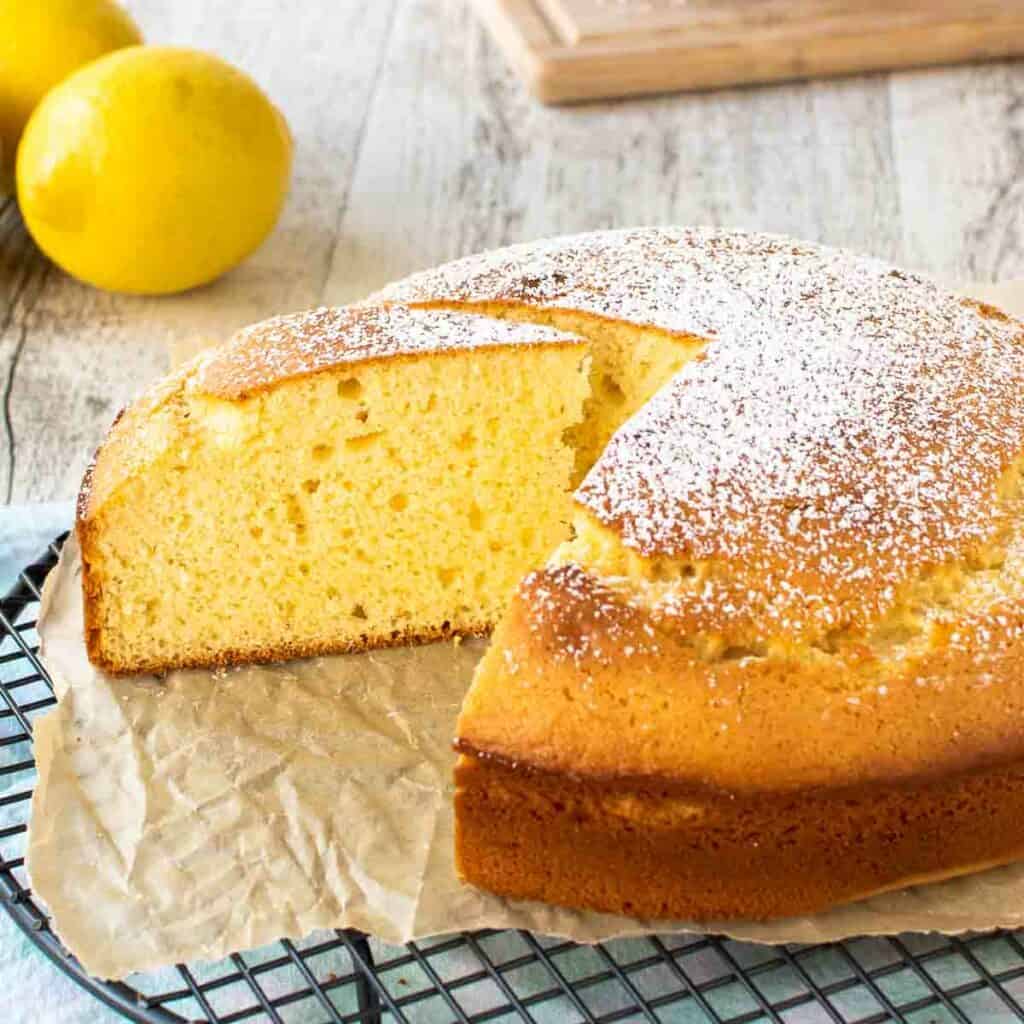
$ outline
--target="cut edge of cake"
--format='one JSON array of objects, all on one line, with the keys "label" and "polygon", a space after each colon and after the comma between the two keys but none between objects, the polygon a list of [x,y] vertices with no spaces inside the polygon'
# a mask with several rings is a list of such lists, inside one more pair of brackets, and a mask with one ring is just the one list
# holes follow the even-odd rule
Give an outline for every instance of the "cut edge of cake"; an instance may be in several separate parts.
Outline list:
[{"label": "cut edge of cake", "polygon": [[[113,674],[153,672],[350,651],[487,631],[524,570],[542,561],[568,530],[570,481],[574,454],[562,436],[578,421],[588,390],[586,341],[541,327],[501,323],[465,314],[390,307],[316,311],[251,327],[161,382],[119,417],[88,471],[80,495],[76,528],[82,554],[87,646],[91,661]],[[409,585],[416,570],[433,605],[417,617]]]}]

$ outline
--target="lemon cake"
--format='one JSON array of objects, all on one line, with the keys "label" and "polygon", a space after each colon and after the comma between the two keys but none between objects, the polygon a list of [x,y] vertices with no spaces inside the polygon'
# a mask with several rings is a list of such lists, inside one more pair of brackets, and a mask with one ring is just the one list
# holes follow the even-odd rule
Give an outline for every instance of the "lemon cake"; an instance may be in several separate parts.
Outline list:
[{"label": "lemon cake", "polygon": [[162,385],[125,415],[101,450],[80,507],[89,654],[118,672],[340,650],[496,627],[457,724],[456,856],[464,880],[502,895],[653,918],[763,918],[812,912],[841,901],[1024,858],[1024,541],[1021,470],[1024,465],[1024,328],[1004,314],[877,261],[773,236],[706,229],[641,229],[572,236],[483,254],[409,277],[350,310],[321,312],[255,327]]},{"label": "lemon cake", "polygon": [[[882,263],[786,239],[720,231],[642,230],[592,234],[492,253],[421,274],[387,289],[380,297],[545,324],[597,339],[614,332],[626,354],[631,340],[674,334],[694,355],[614,436],[575,492],[574,536],[522,582],[478,670],[458,721],[457,865],[464,879],[502,895],[653,918],[764,918],[805,913],[874,893],[1007,862],[1024,856],[1024,553],[1020,473],[1024,451],[1024,328],[1005,315]],[[606,371],[595,347],[592,375]]]},{"label": "lemon cake", "polygon": [[567,531],[574,452],[562,437],[580,418],[588,388],[586,344],[546,327],[503,323],[465,314],[391,307],[316,311],[257,324],[160,384],[121,417],[100,450],[80,495],[77,529],[82,554],[87,646],[92,662],[115,674],[234,663],[359,649],[488,629],[524,571],[540,563]]}]

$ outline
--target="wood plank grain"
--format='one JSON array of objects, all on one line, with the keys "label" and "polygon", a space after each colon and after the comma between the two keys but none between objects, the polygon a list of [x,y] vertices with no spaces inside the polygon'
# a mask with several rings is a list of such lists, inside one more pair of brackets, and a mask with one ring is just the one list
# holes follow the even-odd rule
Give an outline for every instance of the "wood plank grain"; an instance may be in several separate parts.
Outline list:
[{"label": "wood plank grain", "polygon": [[24,386],[18,374],[27,343],[29,331],[26,320],[38,302],[50,273],[50,266],[35,249],[22,226],[12,199],[0,200],[0,375],[0,401],[2,416],[0,427],[0,499],[10,502],[16,468],[16,453],[13,408],[16,394],[20,394]]},{"label": "wood plank grain", "polygon": [[541,12],[533,0],[475,0],[475,8],[479,16],[495,38],[500,40],[506,58],[529,88],[536,92],[544,73],[544,55],[557,45],[559,41],[550,22]]},{"label": "wood plank grain", "polygon": [[169,343],[196,335],[218,337],[258,318],[319,303],[364,127],[365,117],[396,3],[309,5],[270,0],[236,9],[230,16],[222,6],[191,0],[166,5],[158,0],[137,0],[131,6],[148,39],[197,46],[220,54],[250,72],[287,115],[296,142],[292,193],[279,226],[265,245],[237,270],[211,286],[171,298],[141,298],[111,295],[81,285],[54,269],[48,272],[46,284],[13,303],[9,297],[29,268],[45,265],[9,210],[1,223],[12,239],[0,271],[0,335],[0,370],[11,382],[5,402],[7,422],[0,459],[0,498],[16,501],[42,500],[74,494],[86,461],[117,410],[167,367]]},{"label": "wood plank grain", "polygon": [[637,36],[685,32],[694,42],[749,44],[765,38],[784,39],[796,31],[813,35],[842,35],[874,33],[881,37],[894,26],[926,29],[971,20],[987,19],[996,22],[1012,14],[1014,5],[1000,0],[887,0],[689,0],[533,0],[566,42],[574,45],[603,37],[625,41]]},{"label": "wood plank grain", "polygon": [[900,234],[889,124],[888,84],[882,79],[793,85],[767,90],[737,90],[570,108],[545,108],[531,102],[479,24],[458,17],[459,3],[418,0],[403,7],[386,60],[326,293],[330,301],[347,301],[412,270],[487,247],[565,232],[644,223],[713,223],[780,231],[898,256]]},{"label": "wood plank grain", "polygon": [[[528,84],[542,102],[559,103],[674,90],[692,90],[802,78],[843,75],[853,72],[984,60],[1024,54],[1024,6],[999,0],[938,0],[924,5],[916,0],[860,0],[850,3],[814,0],[760,0],[755,5],[743,0],[695,4],[635,2],[606,3],[602,0],[535,0],[534,11],[522,15],[523,0],[478,0],[489,13],[489,21],[514,66],[526,70]],[[517,18],[539,15],[552,24],[559,39],[553,46],[537,41],[523,54],[521,34],[513,27]],[[505,18],[494,17],[493,6],[506,3]]]},{"label": "wood plank grain", "polygon": [[951,280],[997,280],[1024,276],[1024,68],[1016,63],[901,75],[892,84],[892,122],[894,163],[899,183],[899,203],[903,224],[903,248],[910,264],[935,267]]}]

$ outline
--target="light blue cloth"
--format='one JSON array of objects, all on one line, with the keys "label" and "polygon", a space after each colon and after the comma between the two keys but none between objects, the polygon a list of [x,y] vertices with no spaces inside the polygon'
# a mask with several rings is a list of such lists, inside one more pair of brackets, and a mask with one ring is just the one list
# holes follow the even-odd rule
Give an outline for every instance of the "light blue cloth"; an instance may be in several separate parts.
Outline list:
[{"label": "light blue cloth", "polygon": [[[6,913],[0,913],[0,1021],[10,1024],[114,1024],[125,1019],[106,1007],[56,968],[23,934]],[[69,528],[73,517],[72,503],[0,507],[0,594],[6,594],[15,583],[18,571],[44,552],[49,542]]]},{"label": "light blue cloth", "polygon": [[22,506],[0,506],[0,594],[6,594],[15,583],[18,571],[44,553],[47,546],[54,538],[70,529],[74,512],[73,502],[65,502]]}]

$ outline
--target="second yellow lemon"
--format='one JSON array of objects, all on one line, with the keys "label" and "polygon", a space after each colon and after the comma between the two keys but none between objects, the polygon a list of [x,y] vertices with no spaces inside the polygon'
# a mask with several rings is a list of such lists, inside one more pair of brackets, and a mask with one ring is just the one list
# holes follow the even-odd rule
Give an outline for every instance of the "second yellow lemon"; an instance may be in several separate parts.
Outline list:
[{"label": "second yellow lemon", "polygon": [[277,220],[287,189],[291,162],[291,141],[284,119],[251,78],[217,58],[197,51],[167,47],[133,47],[113,53],[79,70],[50,92],[36,110],[26,128],[17,159],[18,200],[28,228],[44,252],[69,273],[96,286],[117,291],[155,294],[179,291],[210,281],[243,260],[265,238]]},{"label": "second yellow lemon", "polygon": [[79,67],[113,50],[141,43],[141,34],[131,18],[114,0],[0,0],[0,191],[13,176],[17,144],[24,126],[35,107],[49,89]]}]

